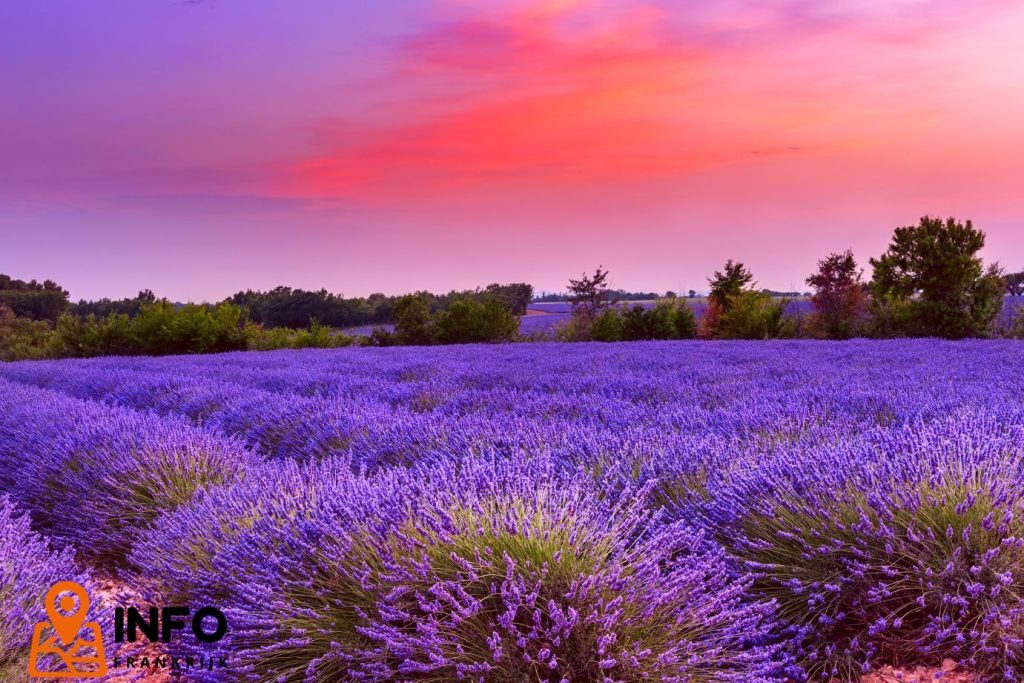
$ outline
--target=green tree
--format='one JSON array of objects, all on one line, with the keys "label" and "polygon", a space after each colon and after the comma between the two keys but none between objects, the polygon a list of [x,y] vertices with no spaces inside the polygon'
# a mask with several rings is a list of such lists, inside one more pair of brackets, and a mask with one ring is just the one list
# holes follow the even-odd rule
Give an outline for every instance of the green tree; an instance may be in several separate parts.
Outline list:
[{"label": "green tree", "polygon": [[753,282],[753,274],[741,263],[728,259],[722,271],[715,271],[713,278],[707,278],[710,287],[709,302],[713,304],[722,312],[727,310],[733,297],[738,295]]},{"label": "green tree", "polygon": [[816,290],[811,298],[815,311],[810,325],[818,336],[834,339],[848,339],[858,334],[865,320],[867,311],[867,296],[866,287],[862,280],[862,271],[858,266],[851,250],[841,253],[834,253],[818,262],[818,271],[807,278],[806,282]]},{"label": "green tree", "polygon": [[70,311],[76,315],[83,318],[91,314],[100,318],[119,313],[133,317],[138,314],[143,306],[156,303],[157,298],[151,290],[147,289],[139,292],[135,298],[131,299],[113,300],[106,298],[93,301],[82,300],[72,306]]},{"label": "green tree", "polygon": [[784,314],[788,302],[784,299],[775,298],[769,294],[752,290],[745,290],[730,297],[715,329],[715,339],[746,339],[750,340],[779,338],[792,336]]},{"label": "green tree", "polygon": [[609,272],[599,266],[592,277],[585,272],[578,280],[570,278],[568,287],[573,308],[573,315],[592,321],[606,309],[615,303],[609,284]]},{"label": "green tree", "polygon": [[453,301],[448,308],[437,315],[435,326],[438,342],[445,344],[474,343],[494,343],[514,340],[518,334],[519,320],[502,300],[494,298],[482,302],[469,297]]},{"label": "green tree", "polygon": [[673,323],[675,330],[675,338],[680,339],[694,339],[697,335],[698,325],[695,313],[692,307],[683,300],[678,300],[674,308],[674,318]]},{"label": "green tree", "polygon": [[903,334],[943,337],[953,339],[975,336],[985,336],[1003,304],[1004,283],[997,264],[986,268],[977,254],[985,244],[985,234],[974,228],[971,221],[961,222],[952,217],[946,220],[925,216],[918,225],[896,228],[887,252],[871,262],[874,269],[871,291],[875,300],[874,309],[884,315],[895,310],[892,320]]},{"label": "green tree", "polygon": [[401,345],[428,345],[433,343],[435,339],[434,321],[432,317],[426,297],[421,294],[402,296],[396,303],[394,309],[395,328],[394,333],[397,343]]},{"label": "green tree", "polygon": [[677,308],[671,300],[661,300],[648,310],[639,305],[632,306],[622,315],[623,329],[623,337],[627,340],[665,340],[674,338],[677,334],[676,327]]},{"label": "green tree", "polygon": [[122,313],[115,313],[102,317],[91,314],[81,317],[68,313],[58,319],[53,341],[54,354],[60,356],[83,357],[110,355],[158,355],[225,352],[248,349],[250,330],[246,323],[245,309],[232,304],[175,306],[164,299],[151,304],[143,305],[135,317]]},{"label": "green tree", "polygon": [[639,305],[635,305],[625,309],[621,315],[622,325],[622,335],[624,340],[632,341],[649,339],[648,332],[648,316],[643,306]]},{"label": "green tree", "polygon": [[494,284],[488,285],[477,298],[485,302],[490,299],[497,299],[504,303],[514,315],[521,316],[526,314],[527,307],[533,297],[533,286],[525,283],[511,283],[506,285]]},{"label": "green tree", "polygon": [[619,311],[615,308],[609,308],[602,312],[593,322],[591,328],[591,337],[593,341],[604,342],[615,342],[622,341],[624,337],[623,330],[623,321]]},{"label": "green tree", "polygon": [[722,271],[715,271],[714,276],[706,279],[710,286],[707,306],[701,319],[698,332],[702,338],[716,338],[720,336],[718,328],[722,318],[734,301],[753,284],[753,275],[743,264],[729,259]]}]

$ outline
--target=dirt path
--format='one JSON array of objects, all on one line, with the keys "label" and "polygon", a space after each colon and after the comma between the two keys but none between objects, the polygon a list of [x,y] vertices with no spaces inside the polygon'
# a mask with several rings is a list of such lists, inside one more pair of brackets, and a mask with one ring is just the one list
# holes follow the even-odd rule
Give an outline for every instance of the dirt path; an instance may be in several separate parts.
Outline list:
[{"label": "dirt path", "polygon": [[[140,668],[126,669],[124,662],[130,656],[138,662],[147,657],[152,662],[168,655],[167,646],[161,643],[152,643],[146,641],[132,644],[127,642],[114,650],[115,642],[108,647],[108,660],[119,659],[120,666],[110,669],[111,676],[105,679],[108,683],[128,683],[138,681],[149,683],[184,683],[186,679],[180,672],[171,672],[169,668],[152,665],[145,669]],[[117,578],[107,577],[99,580],[99,590],[94,597],[112,610],[116,606],[133,606],[141,608],[161,604],[158,592],[151,586],[134,587]]]}]

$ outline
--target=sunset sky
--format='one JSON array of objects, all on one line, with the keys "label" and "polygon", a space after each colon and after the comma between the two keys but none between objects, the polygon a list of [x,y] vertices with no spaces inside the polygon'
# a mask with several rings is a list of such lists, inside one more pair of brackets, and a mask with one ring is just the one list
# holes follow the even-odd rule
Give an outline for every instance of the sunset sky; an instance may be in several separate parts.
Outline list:
[{"label": "sunset sky", "polygon": [[747,262],[763,287],[799,290],[818,258],[851,247],[863,264],[883,251],[893,228],[928,213],[970,218],[989,235],[985,258],[1024,270],[1024,10],[1019,0],[99,0],[5,0],[0,6],[0,271],[22,278],[55,278],[79,298],[131,296],[144,286],[175,300],[217,300],[239,289],[289,285],[358,295],[472,287],[498,281],[526,281],[546,290],[561,290],[567,278],[603,263],[619,288],[647,290],[704,289],[706,276],[729,257]]}]

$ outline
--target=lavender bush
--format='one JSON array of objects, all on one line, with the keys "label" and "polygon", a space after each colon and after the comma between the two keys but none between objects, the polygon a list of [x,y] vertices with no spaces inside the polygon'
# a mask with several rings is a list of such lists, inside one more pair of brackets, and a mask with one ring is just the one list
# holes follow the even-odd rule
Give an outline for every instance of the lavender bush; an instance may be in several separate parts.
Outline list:
[{"label": "lavender bush", "polygon": [[0,417],[0,483],[33,514],[35,521],[57,540],[75,545],[84,556],[99,564],[118,565],[136,538],[146,535],[149,525],[161,514],[183,504],[202,489],[232,481],[246,470],[251,457],[239,443],[199,430],[180,419],[159,417],[65,397],[54,392],[0,383],[0,401],[9,407]]},{"label": "lavender bush", "polygon": [[776,601],[808,676],[852,680],[877,665],[935,663],[950,657],[969,669],[996,679],[1019,680],[1024,662],[1024,492],[1024,430],[971,413],[878,436],[868,451],[813,478],[783,460],[762,466],[775,483],[770,497],[753,498],[765,488],[747,489],[757,477],[735,484],[734,496],[746,488],[749,502],[737,525],[708,520],[733,553],[758,575],[755,592]]},{"label": "lavender bush", "polygon": [[[60,581],[75,581],[89,589],[94,588],[89,575],[76,567],[74,552],[69,548],[61,551],[52,550],[46,539],[30,530],[30,519],[17,511],[6,496],[0,496],[0,681],[25,681],[31,636],[36,623],[48,619],[44,599],[51,586]],[[98,611],[94,604],[89,617],[96,620]]]},{"label": "lavender bush", "polygon": [[[747,599],[748,578],[731,576],[723,551],[702,534],[678,525],[661,526],[633,491],[614,502],[585,479],[546,460],[471,458],[405,472],[381,474],[369,489],[340,491],[344,504],[324,504],[300,521],[253,526],[254,534],[227,539],[218,552],[211,575],[232,593],[234,634],[223,650],[234,653],[237,675],[249,681],[407,680],[544,681],[775,681],[782,661],[769,643],[773,606]],[[225,488],[210,497],[236,497]],[[196,518],[183,508],[174,517]],[[267,546],[277,549],[272,560],[264,552]]]}]

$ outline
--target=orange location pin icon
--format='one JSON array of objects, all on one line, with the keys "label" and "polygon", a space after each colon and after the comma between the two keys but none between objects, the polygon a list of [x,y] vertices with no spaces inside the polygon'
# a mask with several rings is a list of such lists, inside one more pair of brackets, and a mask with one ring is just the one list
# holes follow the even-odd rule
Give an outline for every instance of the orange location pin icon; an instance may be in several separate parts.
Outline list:
[{"label": "orange location pin icon", "polygon": [[[58,583],[51,587],[46,597],[46,607],[50,621],[60,640],[66,645],[70,645],[77,637],[87,617],[90,605],[90,599],[85,589],[77,583],[68,581]],[[75,596],[78,600],[76,609]],[[73,595],[64,595],[68,593]]]}]

